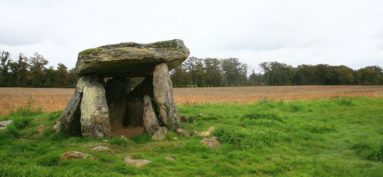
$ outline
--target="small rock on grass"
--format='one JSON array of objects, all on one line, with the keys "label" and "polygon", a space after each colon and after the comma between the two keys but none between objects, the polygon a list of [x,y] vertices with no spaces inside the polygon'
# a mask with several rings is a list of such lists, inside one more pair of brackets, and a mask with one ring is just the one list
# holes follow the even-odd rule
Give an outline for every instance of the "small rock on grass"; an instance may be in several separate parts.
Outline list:
[{"label": "small rock on grass", "polygon": [[98,152],[111,150],[107,147],[103,146],[97,146],[92,149],[92,150]]},{"label": "small rock on grass", "polygon": [[209,147],[210,148],[214,148],[220,145],[220,143],[215,136],[208,138],[204,138],[199,142]]},{"label": "small rock on grass", "polygon": [[176,130],[176,134],[177,133],[182,136],[189,137],[190,135],[190,134],[187,130],[179,128]]},{"label": "small rock on grass", "polygon": [[175,161],[175,160],[172,156],[168,156],[164,158],[166,159],[164,160],[171,161]]},{"label": "small rock on grass", "polygon": [[136,167],[141,167],[146,165],[150,163],[151,163],[151,161],[144,159],[133,159],[132,157],[128,156],[126,158],[125,156],[124,162],[128,165]]},{"label": "small rock on grass", "polygon": [[0,121],[0,130],[3,129],[4,129],[14,121],[10,120],[6,120],[4,121]]},{"label": "small rock on grass", "polygon": [[199,133],[199,136],[206,137],[210,136],[211,134],[215,129],[215,127],[208,127],[210,128],[206,131],[202,131],[204,132]]},{"label": "small rock on grass", "polygon": [[161,127],[153,134],[152,139],[155,140],[165,140],[166,138],[167,132],[167,128],[165,127]]},{"label": "small rock on grass", "polygon": [[90,155],[88,154],[77,151],[68,151],[70,152],[66,152],[62,154],[60,159],[63,160],[79,159],[85,159],[90,157]]}]

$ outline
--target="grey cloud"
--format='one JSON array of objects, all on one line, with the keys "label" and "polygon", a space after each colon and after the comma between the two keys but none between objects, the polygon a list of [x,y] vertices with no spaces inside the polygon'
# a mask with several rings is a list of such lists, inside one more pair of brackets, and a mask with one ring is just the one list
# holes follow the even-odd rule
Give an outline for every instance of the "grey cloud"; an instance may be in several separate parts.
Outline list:
[{"label": "grey cloud", "polygon": [[[201,57],[238,57],[245,62],[257,67],[257,62],[275,60],[289,64],[316,63],[342,64],[355,63],[377,64],[379,58],[383,66],[382,46],[383,28],[381,21],[383,1],[379,0],[339,0],[335,1],[327,0],[320,1],[294,0],[289,1],[281,0],[261,0],[257,1],[249,0],[167,0],[157,1],[153,0],[131,1],[117,0],[111,1],[77,0],[59,1],[39,0],[5,0],[0,2],[2,22],[0,24],[0,47],[15,51],[39,52],[51,59],[51,65],[61,61],[56,58],[62,58],[69,67],[73,67],[79,50],[106,44],[128,41],[147,42],[166,39],[179,38],[184,39],[192,54]],[[366,34],[381,34],[372,37]]]},{"label": "grey cloud", "polygon": [[0,30],[0,44],[5,45],[15,46],[19,46],[35,44],[42,41],[42,36],[36,33],[25,31],[19,31],[15,30],[9,31],[4,31]]}]

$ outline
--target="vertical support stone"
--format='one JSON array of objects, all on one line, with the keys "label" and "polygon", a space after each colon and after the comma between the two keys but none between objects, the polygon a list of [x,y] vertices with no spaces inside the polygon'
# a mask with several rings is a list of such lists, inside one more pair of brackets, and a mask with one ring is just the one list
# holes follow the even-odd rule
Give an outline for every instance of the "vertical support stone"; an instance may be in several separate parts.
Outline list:
[{"label": "vertical support stone", "polygon": [[103,82],[105,81],[102,77],[94,76],[84,76],[85,84],[83,91],[83,96],[80,108],[81,108],[81,120],[80,118],[81,126],[81,131],[83,136],[103,137],[107,136],[107,137],[111,135],[110,130],[109,114],[105,91]]},{"label": "vertical support stone", "polygon": [[62,132],[71,135],[77,135],[77,136],[81,135],[81,131],[80,116],[81,116],[80,105],[82,98],[83,91],[85,84],[85,82],[84,77],[80,77],[78,81],[77,82],[74,95],[67,104],[64,110],[61,114],[55,126],[54,125],[54,130],[57,132]]},{"label": "vertical support stone", "polygon": [[75,94],[70,100],[67,104],[66,107],[59,117],[59,119],[53,129],[57,132],[61,132],[66,133],[70,135],[81,135],[80,113],[81,94],[82,93],[75,93]]},{"label": "vertical support stone", "polygon": [[152,95],[153,86],[152,85],[152,79],[151,77],[147,77],[130,92],[127,97],[126,100],[127,111],[126,115],[127,121],[126,119],[126,124],[130,126],[142,126],[143,124],[143,118],[144,106],[144,102],[143,100],[145,95]]},{"label": "vertical support stone", "polygon": [[155,66],[153,74],[153,92],[154,98],[159,116],[160,121],[163,123],[170,129],[176,130],[180,127],[180,123],[178,111],[175,105],[173,95],[173,88],[169,72],[168,67],[166,63],[162,63]]},{"label": "vertical support stone", "polygon": [[145,95],[143,99],[144,104],[143,113],[143,123],[146,130],[149,135],[153,135],[160,127],[158,122],[157,117],[153,109],[152,102],[151,98],[147,95]]}]

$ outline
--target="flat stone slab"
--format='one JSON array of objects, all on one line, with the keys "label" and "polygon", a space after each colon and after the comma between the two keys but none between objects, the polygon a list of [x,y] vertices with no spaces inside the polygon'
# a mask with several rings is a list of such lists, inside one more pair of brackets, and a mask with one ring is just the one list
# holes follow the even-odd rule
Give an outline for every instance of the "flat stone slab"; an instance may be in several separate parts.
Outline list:
[{"label": "flat stone slab", "polygon": [[132,157],[128,156],[124,158],[124,160],[126,164],[131,166],[138,167],[142,167],[150,163],[151,163],[151,161],[144,159],[133,159]]},{"label": "flat stone slab", "polygon": [[61,155],[60,159],[63,160],[79,159],[85,159],[90,157],[90,155],[88,154],[77,151],[68,151],[70,152],[66,152]]},{"label": "flat stone slab", "polygon": [[110,45],[103,46],[85,50],[79,53],[76,69],[77,74],[82,75],[93,74],[108,77],[118,76],[119,77],[137,77],[152,76],[155,65],[162,63],[166,63],[170,70],[180,65],[190,54],[189,49],[184,45],[183,40],[175,39],[173,40],[163,41],[147,44],[142,44],[130,42]]},{"label": "flat stone slab", "polygon": [[0,130],[3,129],[7,129],[5,128],[13,122],[14,121],[10,120],[6,120],[4,121],[0,121]]}]

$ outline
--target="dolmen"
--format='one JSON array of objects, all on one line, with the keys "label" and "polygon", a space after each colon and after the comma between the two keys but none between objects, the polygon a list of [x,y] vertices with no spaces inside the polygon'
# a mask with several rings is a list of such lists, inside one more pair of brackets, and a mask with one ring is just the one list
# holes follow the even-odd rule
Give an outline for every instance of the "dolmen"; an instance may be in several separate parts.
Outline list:
[{"label": "dolmen", "polygon": [[173,88],[170,76],[169,71],[177,67],[188,57],[190,52],[184,44],[182,40],[174,39],[176,40],[161,41],[148,44],[142,44],[131,42],[109,45],[99,47],[85,50],[79,53],[75,70],[79,77],[73,96],[60,116],[54,128],[55,131],[62,132],[72,135],[92,137],[109,137],[123,131],[129,127],[142,127],[149,135],[153,135],[157,132],[171,130],[175,131],[180,128],[180,116],[175,105],[173,95]]}]

